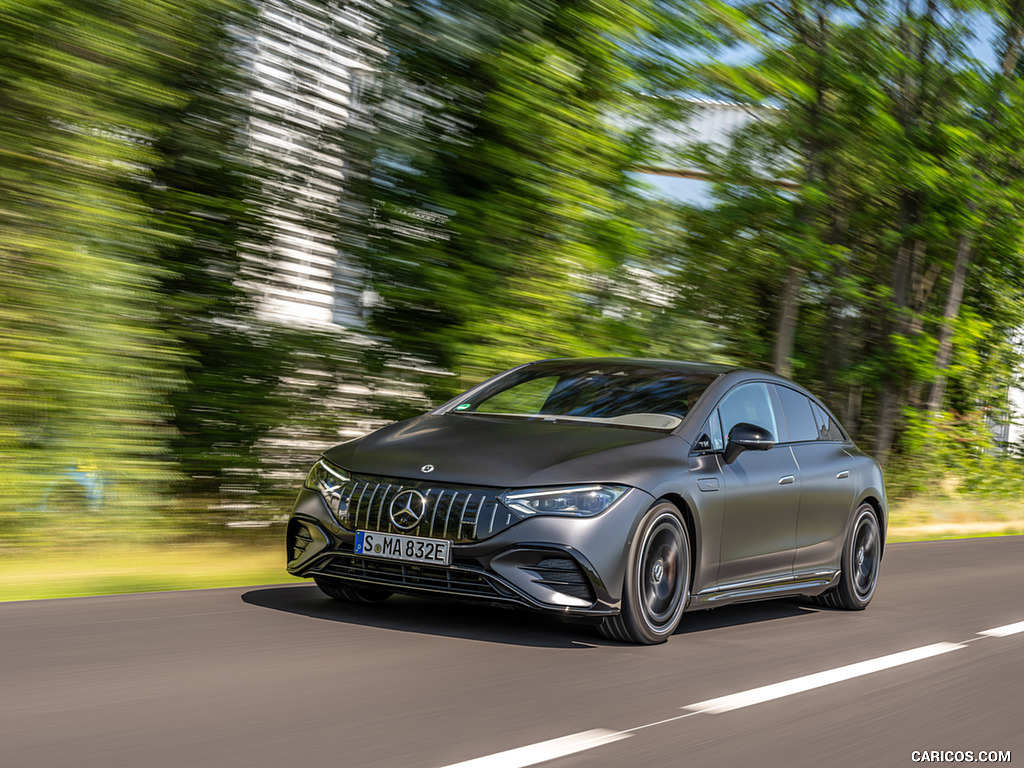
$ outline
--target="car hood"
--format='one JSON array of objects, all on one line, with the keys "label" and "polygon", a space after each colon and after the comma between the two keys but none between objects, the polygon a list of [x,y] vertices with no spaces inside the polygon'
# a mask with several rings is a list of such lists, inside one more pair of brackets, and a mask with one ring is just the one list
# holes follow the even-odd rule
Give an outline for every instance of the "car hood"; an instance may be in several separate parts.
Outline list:
[{"label": "car hood", "polygon": [[[478,415],[428,415],[390,425],[366,436],[335,447],[325,452],[326,459],[351,472],[442,483],[455,483],[507,488],[587,482],[619,483],[644,488],[646,478],[669,466],[686,467],[687,444],[674,434],[647,430],[604,426],[575,422],[559,422]],[[421,469],[428,464],[435,468],[427,474]]]}]

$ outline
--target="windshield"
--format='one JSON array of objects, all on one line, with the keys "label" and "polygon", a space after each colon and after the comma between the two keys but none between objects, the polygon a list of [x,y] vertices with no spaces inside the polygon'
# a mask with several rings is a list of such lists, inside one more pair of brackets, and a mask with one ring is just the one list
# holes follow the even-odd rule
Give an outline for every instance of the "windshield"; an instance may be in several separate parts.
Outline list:
[{"label": "windshield", "polygon": [[618,426],[662,430],[671,430],[679,426],[699,397],[716,376],[708,373],[633,363],[605,364],[562,362],[530,366],[502,379],[473,397],[456,404],[452,411],[462,413],[585,421]]}]

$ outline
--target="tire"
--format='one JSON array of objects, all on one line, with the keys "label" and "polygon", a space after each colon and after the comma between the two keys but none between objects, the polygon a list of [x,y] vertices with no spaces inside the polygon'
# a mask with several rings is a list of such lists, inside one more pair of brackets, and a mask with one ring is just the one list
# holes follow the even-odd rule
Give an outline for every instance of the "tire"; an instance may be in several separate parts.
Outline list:
[{"label": "tire", "polygon": [[866,503],[858,507],[843,550],[840,582],[833,588],[814,599],[816,603],[830,607],[848,610],[864,610],[874,595],[882,549],[882,543],[878,519],[872,506]]},{"label": "tire", "polygon": [[665,642],[677,629],[688,599],[690,580],[691,549],[686,525],[678,509],[672,503],[662,502],[654,505],[641,521],[628,557],[621,609],[618,615],[604,618],[598,628],[602,635],[613,640],[638,644],[651,645]]},{"label": "tire", "polygon": [[360,604],[372,604],[381,602],[389,598],[393,593],[387,590],[370,587],[359,586],[341,581],[318,577],[314,577],[315,584],[323,593],[333,599],[345,602]]}]

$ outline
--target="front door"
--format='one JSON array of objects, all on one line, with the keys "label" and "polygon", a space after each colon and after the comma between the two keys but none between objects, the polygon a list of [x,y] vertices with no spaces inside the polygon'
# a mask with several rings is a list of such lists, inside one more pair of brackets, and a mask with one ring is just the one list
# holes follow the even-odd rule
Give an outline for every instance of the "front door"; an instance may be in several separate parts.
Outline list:
[{"label": "front door", "polygon": [[[733,462],[722,466],[725,501],[718,586],[725,589],[747,583],[763,583],[792,580],[801,485],[798,466],[789,445],[779,445],[768,450],[747,450],[740,453]],[[718,407],[724,434],[728,435],[735,423],[746,422],[767,429],[778,441],[779,432],[767,386],[762,383],[741,384],[725,395]]]}]

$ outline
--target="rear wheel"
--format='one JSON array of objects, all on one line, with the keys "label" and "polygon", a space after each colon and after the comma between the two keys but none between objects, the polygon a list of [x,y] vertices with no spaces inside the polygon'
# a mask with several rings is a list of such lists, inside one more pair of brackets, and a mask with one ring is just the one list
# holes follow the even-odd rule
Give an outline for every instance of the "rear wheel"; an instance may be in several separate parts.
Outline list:
[{"label": "rear wheel", "polygon": [[671,503],[663,502],[655,505],[642,520],[628,558],[620,615],[604,618],[600,627],[601,634],[610,639],[641,644],[655,644],[665,642],[677,629],[687,600],[690,583],[690,547],[686,526],[678,509]]},{"label": "rear wheel", "polygon": [[393,593],[387,590],[370,587],[358,586],[345,582],[318,577],[314,577],[314,581],[319,589],[326,595],[336,600],[360,604],[371,604],[381,602],[389,598]]},{"label": "rear wheel", "polygon": [[839,584],[816,599],[819,604],[849,610],[863,610],[871,601],[876,585],[882,547],[882,541],[878,519],[872,506],[866,503],[858,508],[854,518],[854,523],[846,540],[843,551],[841,576]]}]

